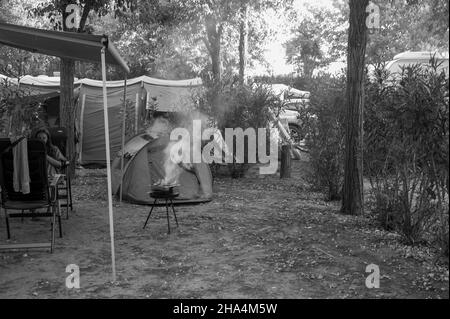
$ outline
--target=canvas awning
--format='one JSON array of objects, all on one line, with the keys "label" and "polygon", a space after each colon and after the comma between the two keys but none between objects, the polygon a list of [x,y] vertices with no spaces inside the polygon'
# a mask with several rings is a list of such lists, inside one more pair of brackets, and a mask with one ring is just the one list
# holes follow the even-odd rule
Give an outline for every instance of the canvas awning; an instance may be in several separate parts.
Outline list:
[{"label": "canvas awning", "polygon": [[2,44],[36,53],[85,61],[99,63],[101,62],[99,51],[100,51],[104,45],[107,49],[105,56],[106,63],[120,66],[124,70],[128,73],[129,69],[126,63],[120,56],[113,44],[109,41],[107,35],[93,35],[81,33],[53,31],[33,28],[3,23],[0,23],[0,44]]},{"label": "canvas awning", "polygon": [[130,72],[128,67],[106,35],[99,36],[77,33],[53,31],[32,28],[2,23],[0,23],[0,43],[9,46],[37,53],[59,57],[63,57],[78,60],[101,63],[103,88],[103,99],[105,142],[106,146],[107,172],[108,198],[108,204],[111,244],[111,249],[113,277],[114,282],[116,279],[113,216],[111,174],[109,142],[109,127],[107,105],[106,72],[106,63],[120,66],[126,73]]}]

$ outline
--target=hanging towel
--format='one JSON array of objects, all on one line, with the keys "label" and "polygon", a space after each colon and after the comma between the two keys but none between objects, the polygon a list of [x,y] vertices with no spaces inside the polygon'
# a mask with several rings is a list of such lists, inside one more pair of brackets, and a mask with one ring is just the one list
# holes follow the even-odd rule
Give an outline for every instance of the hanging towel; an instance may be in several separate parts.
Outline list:
[{"label": "hanging towel", "polygon": [[11,138],[11,143],[14,145],[12,149],[13,157],[13,165],[14,169],[13,178],[13,182],[14,192],[20,192],[26,194],[30,193],[30,182],[28,161],[27,144],[27,139],[23,138],[20,140],[16,138]]}]

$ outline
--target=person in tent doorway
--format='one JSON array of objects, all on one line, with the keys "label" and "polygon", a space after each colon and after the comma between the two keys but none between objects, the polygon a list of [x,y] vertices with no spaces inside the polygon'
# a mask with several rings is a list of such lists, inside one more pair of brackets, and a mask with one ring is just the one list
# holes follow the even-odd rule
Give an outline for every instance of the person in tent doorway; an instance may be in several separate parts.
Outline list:
[{"label": "person in tent doorway", "polygon": [[45,128],[40,128],[35,132],[34,137],[44,142],[46,147],[47,159],[47,173],[50,178],[54,176],[55,174],[59,173],[60,169],[66,165],[67,160],[62,154],[58,147],[52,144],[51,137],[49,131]]}]

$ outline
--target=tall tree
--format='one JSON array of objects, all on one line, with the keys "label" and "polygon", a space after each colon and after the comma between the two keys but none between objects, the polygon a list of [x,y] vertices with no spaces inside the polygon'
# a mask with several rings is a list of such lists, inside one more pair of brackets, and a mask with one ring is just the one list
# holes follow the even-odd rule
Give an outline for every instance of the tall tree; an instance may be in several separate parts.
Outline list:
[{"label": "tall tree", "polygon": [[174,0],[169,3],[178,8],[178,14],[177,19],[181,25],[186,25],[185,31],[204,43],[210,58],[212,79],[214,83],[219,83],[222,77],[222,42],[224,33],[229,26],[229,22],[234,15],[235,10],[232,10],[235,6],[234,2],[223,0]]},{"label": "tall tree", "polygon": [[[267,37],[268,33],[271,31],[269,26],[265,24],[268,11],[287,11],[293,0],[235,0],[237,13],[235,18],[238,26],[239,41],[238,50],[239,62],[238,60],[239,78],[240,82],[242,83],[246,82],[246,78],[247,68],[250,63],[250,58],[258,59],[258,53]],[[270,16],[272,21],[273,16]]]},{"label": "tall tree", "polygon": [[[123,10],[133,9],[133,1],[121,0],[117,0],[113,1],[105,0],[96,1],[92,0],[48,0],[40,3],[33,11],[35,15],[47,17],[54,24],[54,28],[68,32],[76,32],[81,33],[86,32],[86,23],[90,13],[94,12],[101,16],[105,15],[112,10],[118,11]],[[64,126],[67,130],[68,134],[66,154],[71,163],[71,174],[74,173],[75,146],[74,141],[74,109],[73,100],[75,61],[67,58],[61,58],[60,63],[60,125]],[[67,7],[72,4],[80,6],[80,17],[78,25],[75,23],[68,25],[71,21],[69,15],[74,13]],[[114,4],[114,8],[110,7]]]},{"label": "tall tree", "polygon": [[374,3],[379,6],[380,16],[380,28],[375,32],[369,35],[367,46],[367,63],[377,63],[391,60],[397,54],[406,51],[439,51],[448,53],[449,37],[449,20],[448,16],[449,6],[449,2],[440,0],[410,0],[382,1],[378,0]]},{"label": "tall tree", "polygon": [[[178,20],[180,24],[186,26],[185,30],[190,36],[202,41],[207,50],[210,59],[211,67],[212,82],[219,83],[222,76],[224,62],[236,62],[235,57],[229,56],[227,52],[238,50],[234,56],[239,56],[238,66],[241,74],[245,74],[245,67],[248,53],[253,50],[249,48],[248,42],[252,41],[252,36],[255,33],[250,24],[251,15],[251,11],[257,12],[271,6],[273,7],[289,0],[266,0],[262,1],[252,0],[173,0],[170,3],[179,7],[182,13]],[[236,33],[237,28],[239,40],[231,33]],[[227,43],[227,50],[223,50],[224,43]],[[237,42],[240,44],[235,47],[232,45]]]},{"label": "tall tree", "polygon": [[298,73],[307,78],[311,78],[315,69],[324,64],[324,53],[321,47],[322,40],[317,31],[312,28],[314,25],[309,21],[303,21],[296,31],[297,36],[285,44],[288,63],[294,64],[297,68]]},{"label": "tall tree", "polygon": [[311,78],[316,70],[327,65],[331,62],[335,61],[344,57],[345,55],[348,18],[344,9],[339,7],[340,2],[335,2],[333,7],[327,8],[305,5],[308,15],[303,11],[299,13],[295,12],[293,18],[301,21],[291,30],[293,37],[284,44],[286,50],[287,62],[297,67],[298,73],[307,78]]},{"label": "tall tree", "polygon": [[[0,45],[0,72],[11,77],[19,78],[22,76],[29,74],[42,74],[46,73],[47,68],[51,61],[56,60],[56,58],[32,53],[27,51],[14,48],[7,46]],[[36,4],[31,0],[8,0],[10,1],[0,0],[0,22],[4,22],[19,25],[24,23],[28,26],[33,27],[49,27],[46,23],[40,19],[28,16],[28,11]]]},{"label": "tall tree", "polygon": [[344,174],[344,180],[341,212],[345,214],[358,215],[363,213],[363,186],[362,163],[362,118],[364,103],[364,79],[365,57],[367,38],[366,13],[366,8],[369,2],[368,0],[350,0],[349,28],[348,39],[347,64],[347,80],[346,101],[347,105],[346,116],[345,139]]},{"label": "tall tree", "polygon": [[248,39],[248,16],[249,6],[247,1],[241,1],[240,15],[239,36],[239,79],[242,84],[246,83],[246,73],[245,75],[247,63]]}]

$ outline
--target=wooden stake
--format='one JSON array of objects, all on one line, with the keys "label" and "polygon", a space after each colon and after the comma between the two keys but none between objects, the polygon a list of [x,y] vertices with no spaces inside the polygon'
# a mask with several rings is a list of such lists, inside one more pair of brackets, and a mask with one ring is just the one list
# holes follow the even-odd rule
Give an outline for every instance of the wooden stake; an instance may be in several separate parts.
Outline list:
[{"label": "wooden stake", "polygon": [[291,176],[291,145],[289,144],[285,144],[287,145],[282,145],[281,156],[280,179],[281,178],[290,178]]}]

